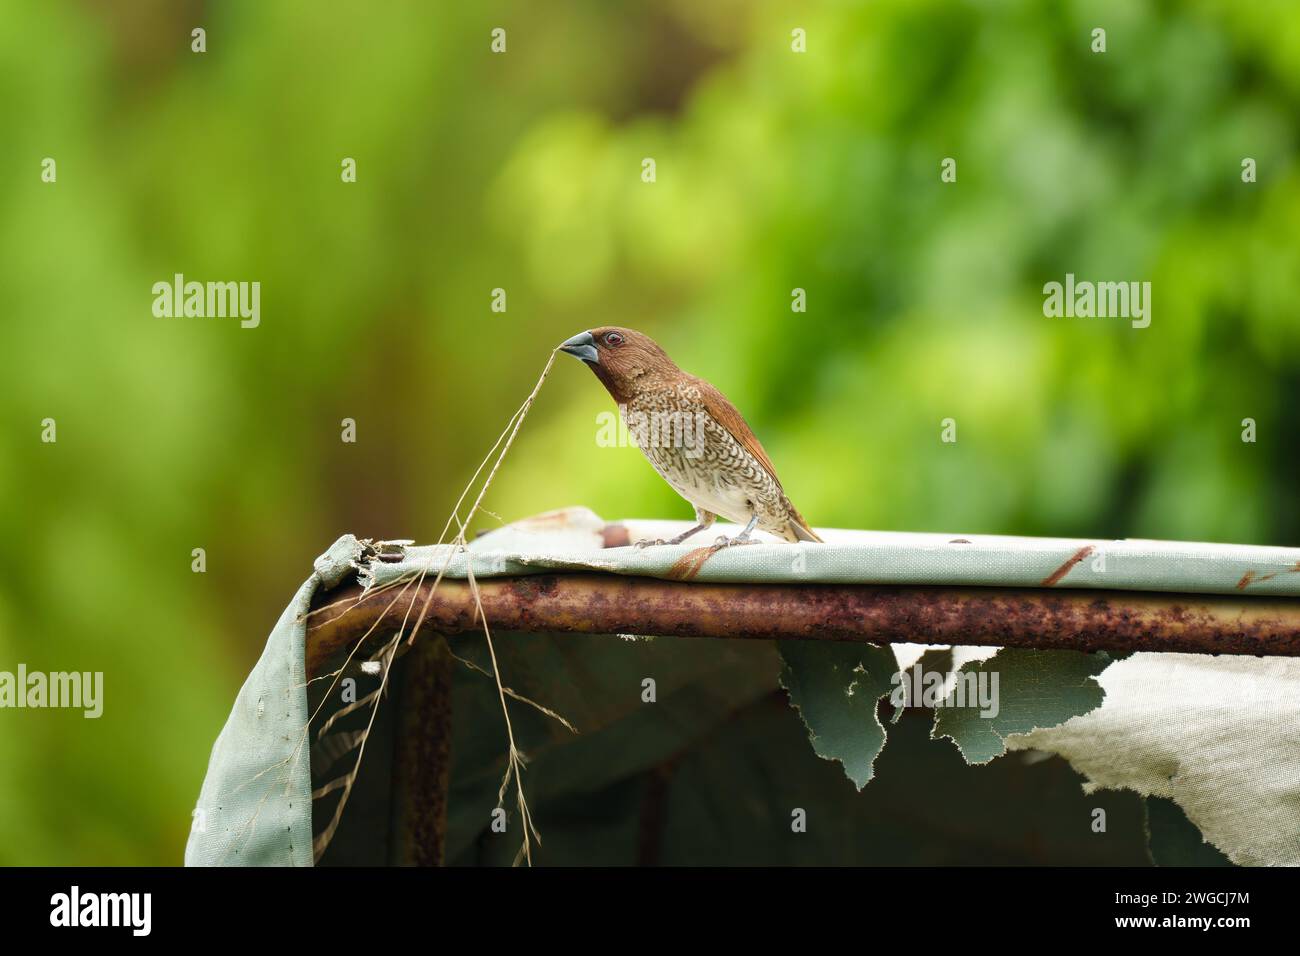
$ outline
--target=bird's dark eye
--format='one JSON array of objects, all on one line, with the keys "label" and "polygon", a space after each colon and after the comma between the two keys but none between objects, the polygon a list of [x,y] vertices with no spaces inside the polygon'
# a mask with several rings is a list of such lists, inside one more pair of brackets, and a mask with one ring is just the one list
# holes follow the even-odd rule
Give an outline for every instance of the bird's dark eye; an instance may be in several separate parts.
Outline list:
[{"label": "bird's dark eye", "polygon": [[608,332],[604,338],[605,342],[608,346],[615,347],[621,345],[624,339],[620,333],[616,332]]}]

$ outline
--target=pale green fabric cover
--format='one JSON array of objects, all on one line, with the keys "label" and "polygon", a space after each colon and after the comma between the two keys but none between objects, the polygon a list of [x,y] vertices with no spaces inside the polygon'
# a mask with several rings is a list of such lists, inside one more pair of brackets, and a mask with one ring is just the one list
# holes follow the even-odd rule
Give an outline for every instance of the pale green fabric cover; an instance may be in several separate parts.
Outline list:
[{"label": "pale green fabric cover", "polygon": [[197,804],[185,856],[185,865],[312,866],[311,791],[308,743],[304,740],[307,710],[304,654],[307,612],[317,588],[332,588],[360,568],[361,544],[354,536],[343,536],[315,562],[312,575],[302,584],[274,627],[262,655],[236,697],[232,712],[213,746],[208,769]]},{"label": "pale green fabric cover", "polygon": [[[721,550],[707,560],[693,579],[700,581],[743,582],[918,584],[1039,587],[1086,548],[1087,552],[1054,585],[1058,587],[1235,594],[1300,596],[1300,548],[1268,547],[1142,540],[1066,539],[957,534],[930,534],[819,529],[825,544],[790,544],[760,535],[765,543]],[[604,549],[601,530],[606,523],[587,509],[575,508],[527,519],[478,538],[471,547],[474,573],[481,577],[508,576],[560,570],[585,570],[665,578],[685,553],[710,544],[721,534],[738,534],[735,526],[719,524],[676,547]],[[376,568],[376,581],[381,584],[423,567],[444,568],[452,578],[464,577],[470,556],[432,547],[408,548],[406,561]],[[631,539],[668,538],[690,527],[690,522],[624,521]]]}]

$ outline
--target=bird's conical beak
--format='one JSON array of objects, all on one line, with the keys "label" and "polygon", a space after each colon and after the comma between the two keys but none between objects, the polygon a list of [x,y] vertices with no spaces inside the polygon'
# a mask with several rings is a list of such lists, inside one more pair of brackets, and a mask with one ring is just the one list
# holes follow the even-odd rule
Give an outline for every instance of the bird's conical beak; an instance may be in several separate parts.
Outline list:
[{"label": "bird's conical beak", "polygon": [[589,332],[584,331],[567,340],[559,346],[559,349],[583,361],[598,364],[599,358],[595,345],[595,341]]}]

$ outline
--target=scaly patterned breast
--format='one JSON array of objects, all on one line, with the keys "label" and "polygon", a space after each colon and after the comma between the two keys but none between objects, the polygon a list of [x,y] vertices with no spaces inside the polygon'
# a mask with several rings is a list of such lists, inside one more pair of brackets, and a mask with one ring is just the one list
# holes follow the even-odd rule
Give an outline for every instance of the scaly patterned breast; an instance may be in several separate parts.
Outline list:
[{"label": "scaly patterned breast", "polygon": [[757,512],[761,528],[783,527],[787,516],[779,483],[726,429],[703,410],[703,406],[672,388],[642,391],[626,408],[626,422],[630,435],[659,474],[686,500],[703,509],[743,525]]}]

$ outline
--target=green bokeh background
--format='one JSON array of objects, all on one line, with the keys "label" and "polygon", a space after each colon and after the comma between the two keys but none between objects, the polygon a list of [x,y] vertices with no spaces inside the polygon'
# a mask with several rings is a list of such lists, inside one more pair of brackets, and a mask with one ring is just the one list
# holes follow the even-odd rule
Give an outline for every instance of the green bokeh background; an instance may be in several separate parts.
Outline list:
[{"label": "green bokeh background", "polygon": [[[816,525],[955,532],[1147,537],[1299,544],[1300,328],[1299,9],[1285,0],[740,2],[422,4],[6,0],[0,13],[0,284],[4,401],[0,408],[0,669],[104,671],[105,716],[0,710],[0,863],[177,863],[210,746],[273,621],[320,552],[341,533],[428,540],[559,341],[592,325],[625,324],[653,334],[684,368],[711,379],[745,412],[801,511]],[[486,505],[504,519],[578,503],[609,517],[690,515],[634,449],[596,446],[596,415],[612,406],[587,371],[565,359],[555,368]],[[1041,286],[1070,272],[1082,279],[1152,282],[1153,324],[1043,317]],[[151,286],[180,272],[190,279],[262,282],[261,324],[153,317]],[[940,183],[941,158],[957,158],[958,182]],[[506,28],[508,53],[490,53],[490,30]],[[207,29],[207,53],[189,51],[193,27]],[[340,182],[342,158],[356,158],[358,182]],[[339,441],[342,418],[357,420],[357,443]],[[1258,161],[1258,183],[1241,182],[1242,158]],[[943,418],[958,422],[957,444],[939,441]],[[1091,30],[1107,29],[1107,53],[1091,53]],[[58,183],[41,182],[42,158],[57,160]],[[207,549],[207,573],[190,572],[194,547]],[[45,417],[57,420],[58,443],[40,442]],[[807,290],[807,313],[790,311],[793,288]],[[657,160],[657,182],[641,182],[642,158]],[[790,50],[794,27],[807,30],[807,53]],[[508,312],[489,310],[496,287],[507,289]],[[1245,417],[1257,421],[1258,442],[1240,440]]]}]

